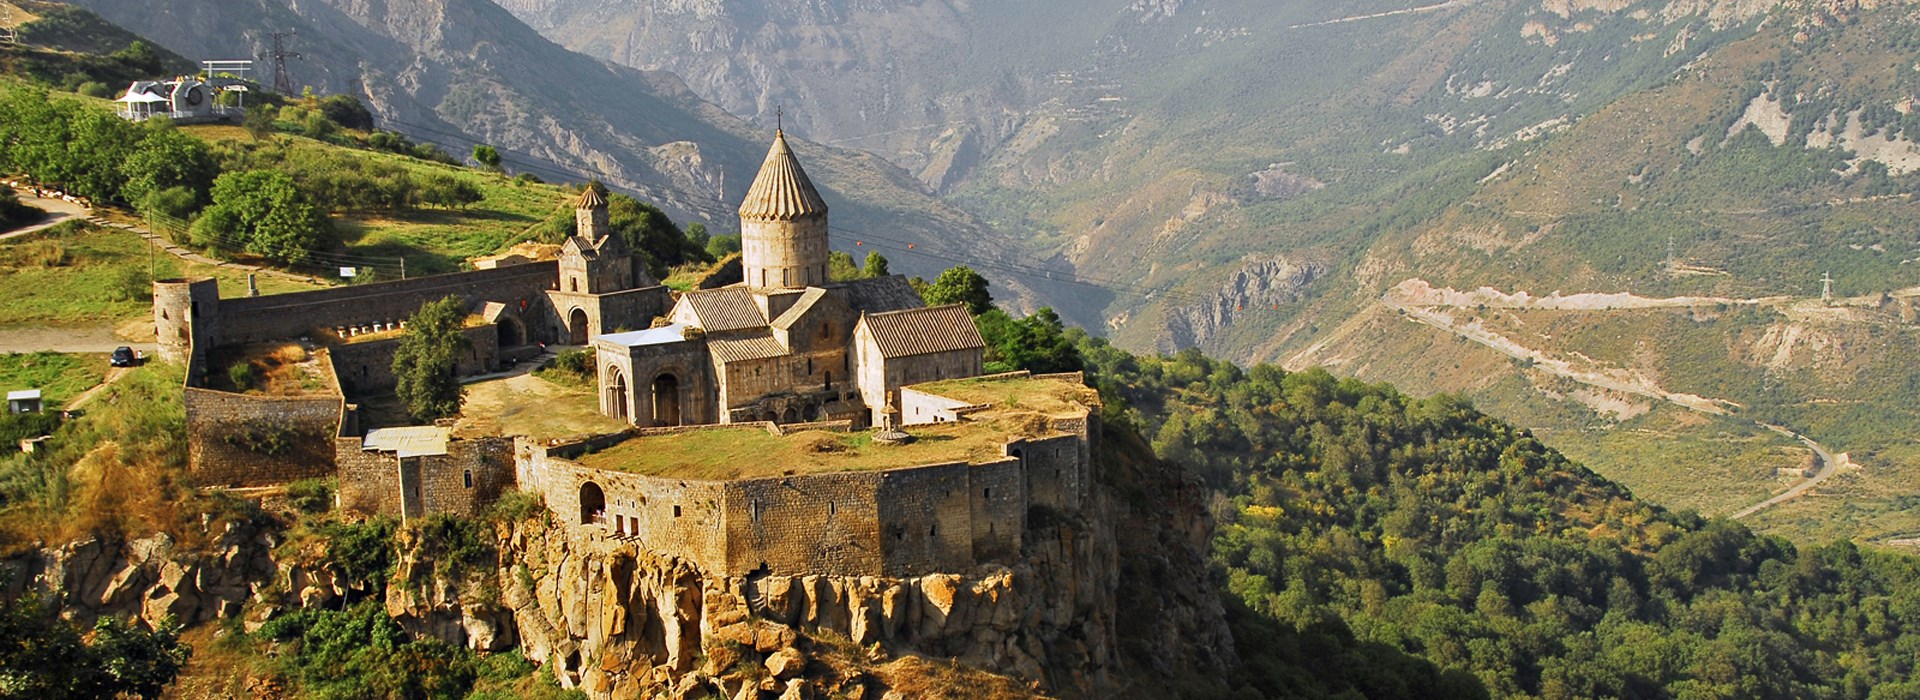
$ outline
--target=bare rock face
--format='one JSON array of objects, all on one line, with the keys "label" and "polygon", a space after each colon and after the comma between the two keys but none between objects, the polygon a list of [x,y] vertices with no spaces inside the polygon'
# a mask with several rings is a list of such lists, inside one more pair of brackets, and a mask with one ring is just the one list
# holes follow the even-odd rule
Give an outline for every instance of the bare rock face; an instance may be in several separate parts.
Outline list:
[{"label": "bare rock face", "polygon": [[1251,258],[1218,289],[1206,295],[1201,302],[1167,309],[1166,330],[1160,337],[1160,352],[1170,352],[1189,347],[1207,347],[1247,312],[1268,311],[1298,301],[1304,288],[1327,273],[1328,267],[1320,262],[1299,260],[1285,256]]},{"label": "bare rock face", "polygon": [[128,541],[95,538],[25,553],[0,562],[0,591],[11,598],[33,590],[66,617],[85,623],[104,615],[130,617],[153,623],[170,618],[182,624],[240,616],[245,603],[275,589],[304,590],[306,579],[296,582],[275,567],[271,556],[272,536],[250,525],[229,524],[206,551],[186,551],[165,533]]}]

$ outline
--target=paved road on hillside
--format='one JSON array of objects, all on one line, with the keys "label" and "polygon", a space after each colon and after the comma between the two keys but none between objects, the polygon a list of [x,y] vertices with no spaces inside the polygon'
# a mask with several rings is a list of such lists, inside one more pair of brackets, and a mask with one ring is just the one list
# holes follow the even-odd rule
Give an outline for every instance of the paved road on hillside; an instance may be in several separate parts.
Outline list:
[{"label": "paved road on hillside", "polygon": [[1731,519],[1741,519],[1765,509],[1802,496],[1834,475],[1846,462],[1844,454],[1838,459],[1817,442],[1783,427],[1761,424],[1773,431],[1799,440],[1811,449],[1819,462],[1819,468],[1815,475],[1780,494],[1730,515]]}]

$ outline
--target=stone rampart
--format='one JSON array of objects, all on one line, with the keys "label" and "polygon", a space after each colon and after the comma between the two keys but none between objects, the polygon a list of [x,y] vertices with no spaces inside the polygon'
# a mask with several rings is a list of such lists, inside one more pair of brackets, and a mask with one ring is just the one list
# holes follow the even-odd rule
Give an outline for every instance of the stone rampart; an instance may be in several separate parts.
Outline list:
[{"label": "stone rampart", "polygon": [[570,460],[582,454],[653,435],[728,428],[701,426],[634,430],[563,445],[545,446],[522,440],[515,462],[520,488],[537,493],[563,521],[632,539],[650,551],[686,558],[712,573],[731,576],[807,574],[905,576],[969,570],[977,564],[1018,558],[1032,507],[1068,514],[1084,508],[1090,483],[1085,418],[1056,418],[1052,427],[1076,431],[1008,441],[1002,458],[977,463],[959,462],[912,466],[876,471],[809,474],[728,481],[708,481],[651,476],[586,467]]},{"label": "stone rampart", "polygon": [[[335,344],[328,349],[339,372],[339,382],[344,393],[357,396],[385,391],[393,388],[397,381],[391,368],[400,340],[396,337],[369,341]],[[498,334],[492,326],[477,326],[464,329],[463,333],[469,341],[469,348],[456,357],[456,373],[462,377],[489,372],[499,364]]]},{"label": "stone rampart", "polygon": [[276,340],[306,335],[314,329],[404,320],[425,304],[453,294],[473,303],[484,301],[541,303],[557,279],[556,262],[548,261],[513,266],[269,296],[226,298],[219,300],[218,345]]},{"label": "stone rampart", "polygon": [[190,473],[196,485],[245,487],[277,484],[332,475],[334,467],[334,439],[344,404],[338,396],[277,397],[236,394],[195,387],[185,387],[185,404]]}]

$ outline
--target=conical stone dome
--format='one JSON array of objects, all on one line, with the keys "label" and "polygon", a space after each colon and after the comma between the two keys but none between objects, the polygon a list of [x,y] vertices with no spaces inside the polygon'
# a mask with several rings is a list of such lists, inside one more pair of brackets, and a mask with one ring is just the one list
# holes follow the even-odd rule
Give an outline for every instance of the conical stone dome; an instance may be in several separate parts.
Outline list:
[{"label": "conical stone dome", "polygon": [[829,211],[826,203],[812,184],[785,140],[783,132],[777,132],[771,148],[739,211],[740,218],[764,221],[790,221],[824,215]]}]

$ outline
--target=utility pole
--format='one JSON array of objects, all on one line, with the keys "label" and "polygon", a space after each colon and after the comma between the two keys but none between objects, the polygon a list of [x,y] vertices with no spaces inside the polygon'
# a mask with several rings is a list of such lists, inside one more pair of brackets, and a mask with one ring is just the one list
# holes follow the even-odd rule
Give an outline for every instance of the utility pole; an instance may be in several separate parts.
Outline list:
[{"label": "utility pole", "polygon": [[1823,273],[1822,281],[1823,287],[1822,295],[1823,305],[1832,306],[1832,286],[1833,280],[1830,273]]},{"label": "utility pole", "polygon": [[270,56],[274,63],[275,67],[274,90],[284,96],[291,96],[293,92],[292,82],[286,68],[286,58],[302,58],[301,54],[288,50],[286,46],[286,40],[295,36],[296,32],[272,32],[273,47]]}]

